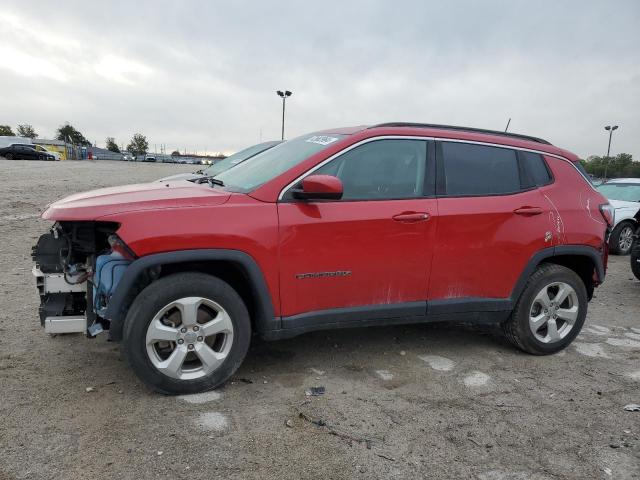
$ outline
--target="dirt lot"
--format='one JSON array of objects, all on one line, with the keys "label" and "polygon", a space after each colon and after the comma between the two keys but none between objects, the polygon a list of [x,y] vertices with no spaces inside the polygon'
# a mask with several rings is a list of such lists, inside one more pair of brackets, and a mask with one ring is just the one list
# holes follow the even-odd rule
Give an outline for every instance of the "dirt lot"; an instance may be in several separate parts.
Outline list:
[{"label": "dirt lot", "polygon": [[[452,325],[430,325],[321,332],[273,343],[255,341],[235,380],[217,392],[184,398],[153,394],[140,383],[123,361],[118,346],[100,338],[91,341],[79,335],[48,337],[40,327],[37,315],[38,298],[31,273],[30,247],[49,224],[37,217],[47,203],[70,193],[110,185],[146,181],[172,173],[194,170],[192,166],[107,162],[67,162],[49,163],[0,160],[0,451],[0,479],[189,478],[331,479],[336,478],[475,478],[479,479],[640,478],[640,412],[624,411],[625,404],[640,403],[640,283],[632,278],[627,257],[612,257],[607,281],[595,294],[584,331],[569,349],[551,357],[534,357],[515,351],[494,329]],[[325,385],[326,395],[306,398],[306,388]]]}]

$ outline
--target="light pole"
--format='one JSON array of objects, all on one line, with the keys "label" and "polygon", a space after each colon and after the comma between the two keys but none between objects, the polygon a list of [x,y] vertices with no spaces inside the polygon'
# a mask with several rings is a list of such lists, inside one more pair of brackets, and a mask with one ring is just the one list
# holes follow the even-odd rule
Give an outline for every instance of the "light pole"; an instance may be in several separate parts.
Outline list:
[{"label": "light pole", "polygon": [[278,96],[282,97],[282,139],[284,142],[284,130],[285,114],[285,110],[286,98],[292,95],[292,92],[287,90],[283,91],[278,90],[277,92],[276,92]]},{"label": "light pole", "polygon": [[604,127],[606,131],[609,131],[609,136],[607,154],[605,161],[605,164],[604,179],[606,182],[607,176],[607,172],[609,160],[611,142],[612,138],[613,131],[619,128],[616,124],[615,126],[606,126]]}]

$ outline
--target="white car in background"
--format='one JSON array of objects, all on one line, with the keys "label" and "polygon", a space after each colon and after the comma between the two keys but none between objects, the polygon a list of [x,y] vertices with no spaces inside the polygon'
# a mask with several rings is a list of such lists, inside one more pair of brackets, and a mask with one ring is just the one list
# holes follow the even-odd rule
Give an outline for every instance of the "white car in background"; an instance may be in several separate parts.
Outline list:
[{"label": "white car in background", "polygon": [[615,210],[614,217],[614,227],[610,236],[609,243],[610,251],[615,254],[626,255],[630,253],[634,233],[639,224],[635,217],[640,209],[640,178],[620,178],[610,180],[596,187],[599,192],[607,198]]}]

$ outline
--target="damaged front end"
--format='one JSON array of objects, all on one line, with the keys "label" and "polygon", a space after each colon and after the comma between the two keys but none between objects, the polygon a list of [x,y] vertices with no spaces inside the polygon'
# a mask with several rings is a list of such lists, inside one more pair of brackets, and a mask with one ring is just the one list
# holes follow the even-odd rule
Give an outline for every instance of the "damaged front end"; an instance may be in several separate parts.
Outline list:
[{"label": "damaged front end", "polygon": [[92,337],[109,328],[109,322],[104,316],[108,302],[124,272],[135,256],[116,234],[118,223],[89,221],[62,221],[54,224],[50,232],[41,236],[32,250],[32,257],[35,263],[33,273],[36,279],[41,301],[39,311],[41,323],[47,333],[84,333]]}]

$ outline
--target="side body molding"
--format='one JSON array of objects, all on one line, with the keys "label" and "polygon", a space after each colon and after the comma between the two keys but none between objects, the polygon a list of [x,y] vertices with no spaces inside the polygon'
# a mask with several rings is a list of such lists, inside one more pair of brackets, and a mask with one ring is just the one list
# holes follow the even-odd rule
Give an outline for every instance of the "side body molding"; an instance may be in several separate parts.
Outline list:
[{"label": "side body molding", "polygon": [[280,328],[280,319],[274,317],[274,310],[272,300],[265,279],[259,266],[251,256],[238,250],[222,249],[197,249],[153,254],[142,257],[131,263],[124,273],[113,295],[110,300],[104,316],[111,322],[109,333],[111,340],[122,340],[123,324],[127,313],[126,309],[129,296],[136,282],[144,272],[150,268],[164,265],[193,262],[222,261],[232,263],[239,267],[250,281],[250,290],[256,301],[255,318],[256,327],[259,332]]},{"label": "side body molding", "polygon": [[281,318],[281,327],[261,332],[266,341],[293,337],[303,333],[332,328],[355,328],[369,326],[395,325],[415,323],[440,322],[499,323],[507,319],[523,291],[530,276],[543,260],[561,256],[579,256],[589,258],[595,267],[597,278],[600,283],[604,280],[605,272],[601,251],[593,247],[577,245],[566,245],[546,248],[535,253],[529,260],[508,298],[475,298],[471,297],[386,305],[373,305],[345,308],[340,308],[285,317]]},{"label": "side body molding", "polygon": [[356,327],[437,321],[447,321],[500,322],[506,318],[520,296],[530,276],[542,261],[559,256],[581,256],[589,258],[593,262],[598,281],[603,283],[605,275],[602,252],[593,247],[576,245],[564,245],[543,249],[534,254],[521,274],[509,298],[500,299],[480,298],[466,298],[450,300],[435,300],[410,304],[374,305],[303,314],[285,318],[275,317],[272,300],[264,277],[259,266],[251,256],[238,250],[222,249],[207,249],[179,251],[148,255],[135,261],[127,268],[110,301],[104,317],[111,321],[110,336],[112,340],[121,340],[127,304],[131,292],[136,282],[147,269],[164,265],[190,262],[225,261],[240,267],[250,283],[250,290],[255,299],[255,322],[257,333],[267,340],[288,338],[307,332],[329,328]]}]

